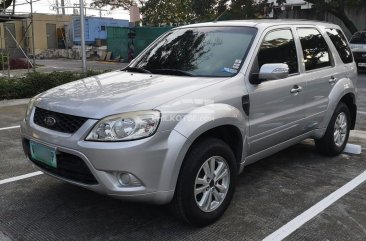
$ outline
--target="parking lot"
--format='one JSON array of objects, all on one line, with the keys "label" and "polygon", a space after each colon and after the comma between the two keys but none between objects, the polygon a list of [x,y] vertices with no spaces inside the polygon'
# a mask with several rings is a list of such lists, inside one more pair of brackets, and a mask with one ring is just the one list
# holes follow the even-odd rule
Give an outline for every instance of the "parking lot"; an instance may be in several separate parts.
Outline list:
[{"label": "parking lot", "polygon": [[[238,178],[235,195],[231,205],[223,217],[213,225],[203,228],[193,228],[183,224],[172,216],[166,206],[152,206],[145,204],[129,203],[99,195],[93,192],[59,181],[40,173],[26,160],[22,150],[18,125],[24,114],[26,105],[22,104],[8,105],[0,102],[0,240],[164,240],[262,240],[279,230],[285,232],[291,229],[292,222],[284,229],[280,228],[308,210],[309,221],[299,225],[298,229],[287,236],[285,240],[366,240],[366,181],[348,191],[337,200],[333,198],[326,209],[312,208],[331,194],[366,171],[366,74],[359,75],[359,107],[356,131],[352,132],[349,142],[363,147],[361,155],[346,153],[334,158],[325,157],[317,153],[312,140],[308,140],[249,166],[245,168],[244,173]],[[17,180],[18,176],[33,173],[35,176]]]}]

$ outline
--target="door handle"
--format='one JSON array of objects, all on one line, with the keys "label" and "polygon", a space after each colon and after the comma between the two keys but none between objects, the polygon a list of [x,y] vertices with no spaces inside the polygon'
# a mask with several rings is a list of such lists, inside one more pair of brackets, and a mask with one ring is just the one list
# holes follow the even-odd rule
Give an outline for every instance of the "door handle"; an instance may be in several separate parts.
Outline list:
[{"label": "door handle", "polygon": [[334,85],[338,80],[338,79],[332,76],[330,80],[329,79],[329,84],[332,85]]},{"label": "door handle", "polygon": [[290,92],[293,94],[296,94],[302,91],[302,87],[297,85],[293,86],[293,87]]}]

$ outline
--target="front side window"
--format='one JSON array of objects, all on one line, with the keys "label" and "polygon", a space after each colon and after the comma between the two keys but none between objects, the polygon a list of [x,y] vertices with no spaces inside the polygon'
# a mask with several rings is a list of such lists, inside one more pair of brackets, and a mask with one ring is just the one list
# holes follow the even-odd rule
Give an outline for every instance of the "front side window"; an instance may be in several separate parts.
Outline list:
[{"label": "front side window", "polygon": [[344,63],[352,63],[353,61],[352,53],[350,48],[347,42],[347,40],[343,34],[339,29],[332,29],[328,28],[330,29],[326,29],[326,31],[332,42],[336,48],[339,55]]},{"label": "front side window", "polygon": [[225,77],[234,76],[239,70],[243,61],[244,61],[257,31],[255,28],[247,27],[200,27],[196,28],[186,28],[176,29],[169,32],[162,37],[151,47],[133,64],[129,67],[143,69],[156,74],[181,75],[221,77]]},{"label": "front side window", "polygon": [[313,28],[298,28],[298,33],[300,40],[302,48],[305,65],[305,70],[307,71],[326,67],[331,66],[330,53],[328,46],[325,40],[321,34],[317,29]]},{"label": "front side window", "polygon": [[276,63],[284,63],[288,65],[290,74],[298,73],[298,60],[297,56],[296,47],[292,33],[290,29],[282,29],[280,30],[276,30],[271,32],[267,34],[262,43],[258,55],[258,64],[259,70],[263,64]]}]

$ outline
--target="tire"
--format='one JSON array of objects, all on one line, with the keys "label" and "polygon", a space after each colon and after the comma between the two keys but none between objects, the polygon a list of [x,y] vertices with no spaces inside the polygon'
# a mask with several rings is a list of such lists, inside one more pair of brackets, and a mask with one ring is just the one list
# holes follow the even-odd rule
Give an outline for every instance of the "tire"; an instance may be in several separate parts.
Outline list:
[{"label": "tire", "polygon": [[[231,201],[235,190],[235,185],[237,173],[236,159],[230,147],[224,142],[219,139],[213,138],[204,138],[196,143],[191,147],[184,160],[177,183],[174,197],[172,203],[173,210],[178,217],[190,225],[199,227],[208,225],[219,219],[224,213]],[[209,177],[205,174],[210,172],[211,168],[207,169],[210,163],[215,163],[214,171],[219,171],[219,165],[222,171],[215,173],[217,176],[208,181]],[[215,182],[219,177],[226,167],[227,175]],[[212,198],[210,203],[204,196]],[[207,178],[204,184],[201,181]],[[225,192],[223,187],[227,187]],[[197,195],[194,194],[197,189]],[[199,183],[196,182],[200,179]],[[201,193],[199,190],[203,190]]]},{"label": "tire", "polygon": [[[319,152],[328,156],[336,156],[342,153],[348,141],[350,130],[351,118],[349,109],[345,103],[340,102],[336,108],[334,113],[328,125],[325,135],[320,139],[314,141]],[[346,126],[345,128],[340,128],[342,127],[335,123],[339,123],[342,121],[338,118],[342,118],[343,115]],[[335,138],[336,134],[336,130],[338,127],[338,136],[340,138]]]}]

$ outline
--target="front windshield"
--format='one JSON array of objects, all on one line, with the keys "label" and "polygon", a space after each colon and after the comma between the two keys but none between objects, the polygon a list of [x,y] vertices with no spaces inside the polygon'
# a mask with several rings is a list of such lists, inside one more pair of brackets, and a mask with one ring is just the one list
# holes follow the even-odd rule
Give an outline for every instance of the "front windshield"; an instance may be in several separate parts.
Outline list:
[{"label": "front windshield", "polygon": [[242,61],[244,60],[256,33],[256,29],[249,27],[200,27],[196,28],[184,28],[172,30],[164,35],[135,62],[130,67],[130,69],[137,69],[158,74],[198,76],[226,77],[235,75],[241,66]]},{"label": "front windshield", "polygon": [[356,33],[352,36],[352,37],[350,41],[351,44],[366,44],[366,32],[358,32]]}]

